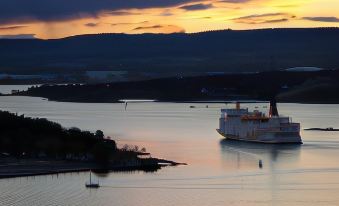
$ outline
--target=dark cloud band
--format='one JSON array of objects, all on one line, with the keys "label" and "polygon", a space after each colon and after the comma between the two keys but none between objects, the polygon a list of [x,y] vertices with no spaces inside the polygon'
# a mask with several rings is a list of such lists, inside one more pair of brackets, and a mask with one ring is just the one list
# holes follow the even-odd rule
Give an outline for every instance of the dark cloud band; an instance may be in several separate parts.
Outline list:
[{"label": "dark cloud band", "polygon": [[14,30],[19,29],[27,27],[23,25],[17,25],[15,26],[10,26],[4,27],[0,27],[0,31],[9,30]]},{"label": "dark cloud band", "polygon": [[238,23],[251,24],[257,24],[276,23],[280,23],[290,21],[288,20],[296,18],[296,16],[290,14],[284,13],[268,13],[264,14],[257,14],[246,16],[241,17],[233,19],[231,19]]},{"label": "dark cloud band", "polygon": [[214,7],[213,6],[212,4],[205,4],[199,3],[201,4],[196,4],[181,6],[180,9],[183,9],[189,11],[204,10],[206,10]]},{"label": "dark cloud band", "polygon": [[338,22],[339,24],[339,18],[335,17],[303,17],[304,20],[314,21],[323,22],[330,22],[334,23],[332,22]]},{"label": "dark cloud band", "polygon": [[74,19],[86,17],[96,17],[100,12],[109,11],[114,11],[124,9],[130,9],[135,8],[139,9],[148,8],[159,8],[177,6],[188,3],[193,3],[198,0],[146,0],[148,1],[140,0],[70,0],[0,0],[0,24],[36,21],[58,21],[68,19]]}]

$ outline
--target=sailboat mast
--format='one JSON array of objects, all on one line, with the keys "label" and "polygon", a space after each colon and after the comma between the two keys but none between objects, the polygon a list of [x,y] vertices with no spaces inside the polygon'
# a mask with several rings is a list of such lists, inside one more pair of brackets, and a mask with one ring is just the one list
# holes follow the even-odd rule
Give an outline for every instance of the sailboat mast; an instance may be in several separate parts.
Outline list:
[{"label": "sailboat mast", "polygon": [[90,185],[91,183],[91,170],[90,172]]}]

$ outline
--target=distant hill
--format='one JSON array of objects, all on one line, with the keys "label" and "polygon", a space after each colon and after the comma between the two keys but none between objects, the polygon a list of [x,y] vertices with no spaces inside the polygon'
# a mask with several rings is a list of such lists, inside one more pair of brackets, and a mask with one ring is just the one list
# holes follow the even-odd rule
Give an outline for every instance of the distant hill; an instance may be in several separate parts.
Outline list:
[{"label": "distant hill", "polygon": [[174,34],[141,34],[137,35],[119,34],[108,34],[84,35],[52,40],[24,39],[0,39],[0,72],[27,71],[59,71],[94,70],[140,71],[161,72],[207,71],[220,72],[244,72],[263,71],[302,67],[339,68],[339,28],[313,28],[311,29],[272,29],[237,31],[230,30],[214,31],[191,34],[178,33]]}]

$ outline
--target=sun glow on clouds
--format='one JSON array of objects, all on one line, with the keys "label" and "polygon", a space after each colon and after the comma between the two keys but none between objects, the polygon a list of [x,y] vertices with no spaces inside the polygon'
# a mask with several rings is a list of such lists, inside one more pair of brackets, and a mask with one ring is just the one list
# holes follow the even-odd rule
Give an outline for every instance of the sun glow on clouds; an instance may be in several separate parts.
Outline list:
[{"label": "sun glow on clouds", "polygon": [[74,35],[93,33],[156,33],[193,32],[231,28],[234,29],[249,29],[262,28],[285,27],[309,27],[332,26],[339,26],[339,2],[336,0],[209,0],[193,1],[177,0],[178,4],[166,6],[158,6],[141,8],[137,9],[132,7],[121,9],[100,11],[82,15],[75,14],[70,18],[55,17],[46,19],[42,17],[38,20],[33,18],[24,18],[20,16],[14,21],[13,20],[6,22],[5,19],[0,19],[0,36],[9,35],[35,34],[36,38],[57,38]]}]

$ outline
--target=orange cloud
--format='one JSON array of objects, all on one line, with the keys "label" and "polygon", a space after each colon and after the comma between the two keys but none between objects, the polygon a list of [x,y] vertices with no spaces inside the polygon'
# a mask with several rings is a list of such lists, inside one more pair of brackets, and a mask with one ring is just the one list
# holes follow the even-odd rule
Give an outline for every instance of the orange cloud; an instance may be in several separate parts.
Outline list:
[{"label": "orange cloud", "polygon": [[139,34],[140,30],[142,33],[150,33],[148,32],[155,33],[183,33],[185,32],[184,28],[178,26],[172,25],[153,25],[151,26],[142,26],[136,27],[132,30],[135,31],[137,31]]},{"label": "orange cloud", "polygon": [[[12,0],[4,0],[0,2],[0,35],[33,34],[39,38],[59,38],[73,35],[101,33],[150,33],[197,32],[209,30],[226,29],[253,29],[269,27],[302,27],[337,26],[336,18],[339,11],[339,4],[338,0],[326,0],[326,5],[323,0],[155,0],[151,2],[139,1],[134,5],[132,3],[137,1],[125,0],[104,0],[100,1],[88,0],[83,0],[84,4],[79,8],[71,8],[66,13],[56,0],[52,2],[55,7],[51,7],[46,0],[31,0],[34,1],[43,1],[45,12],[51,10],[52,13],[46,16],[33,9],[33,14],[30,16],[14,15],[15,11],[6,11],[5,7],[1,7],[1,5]],[[106,6],[107,2],[114,2],[114,5]]]}]

